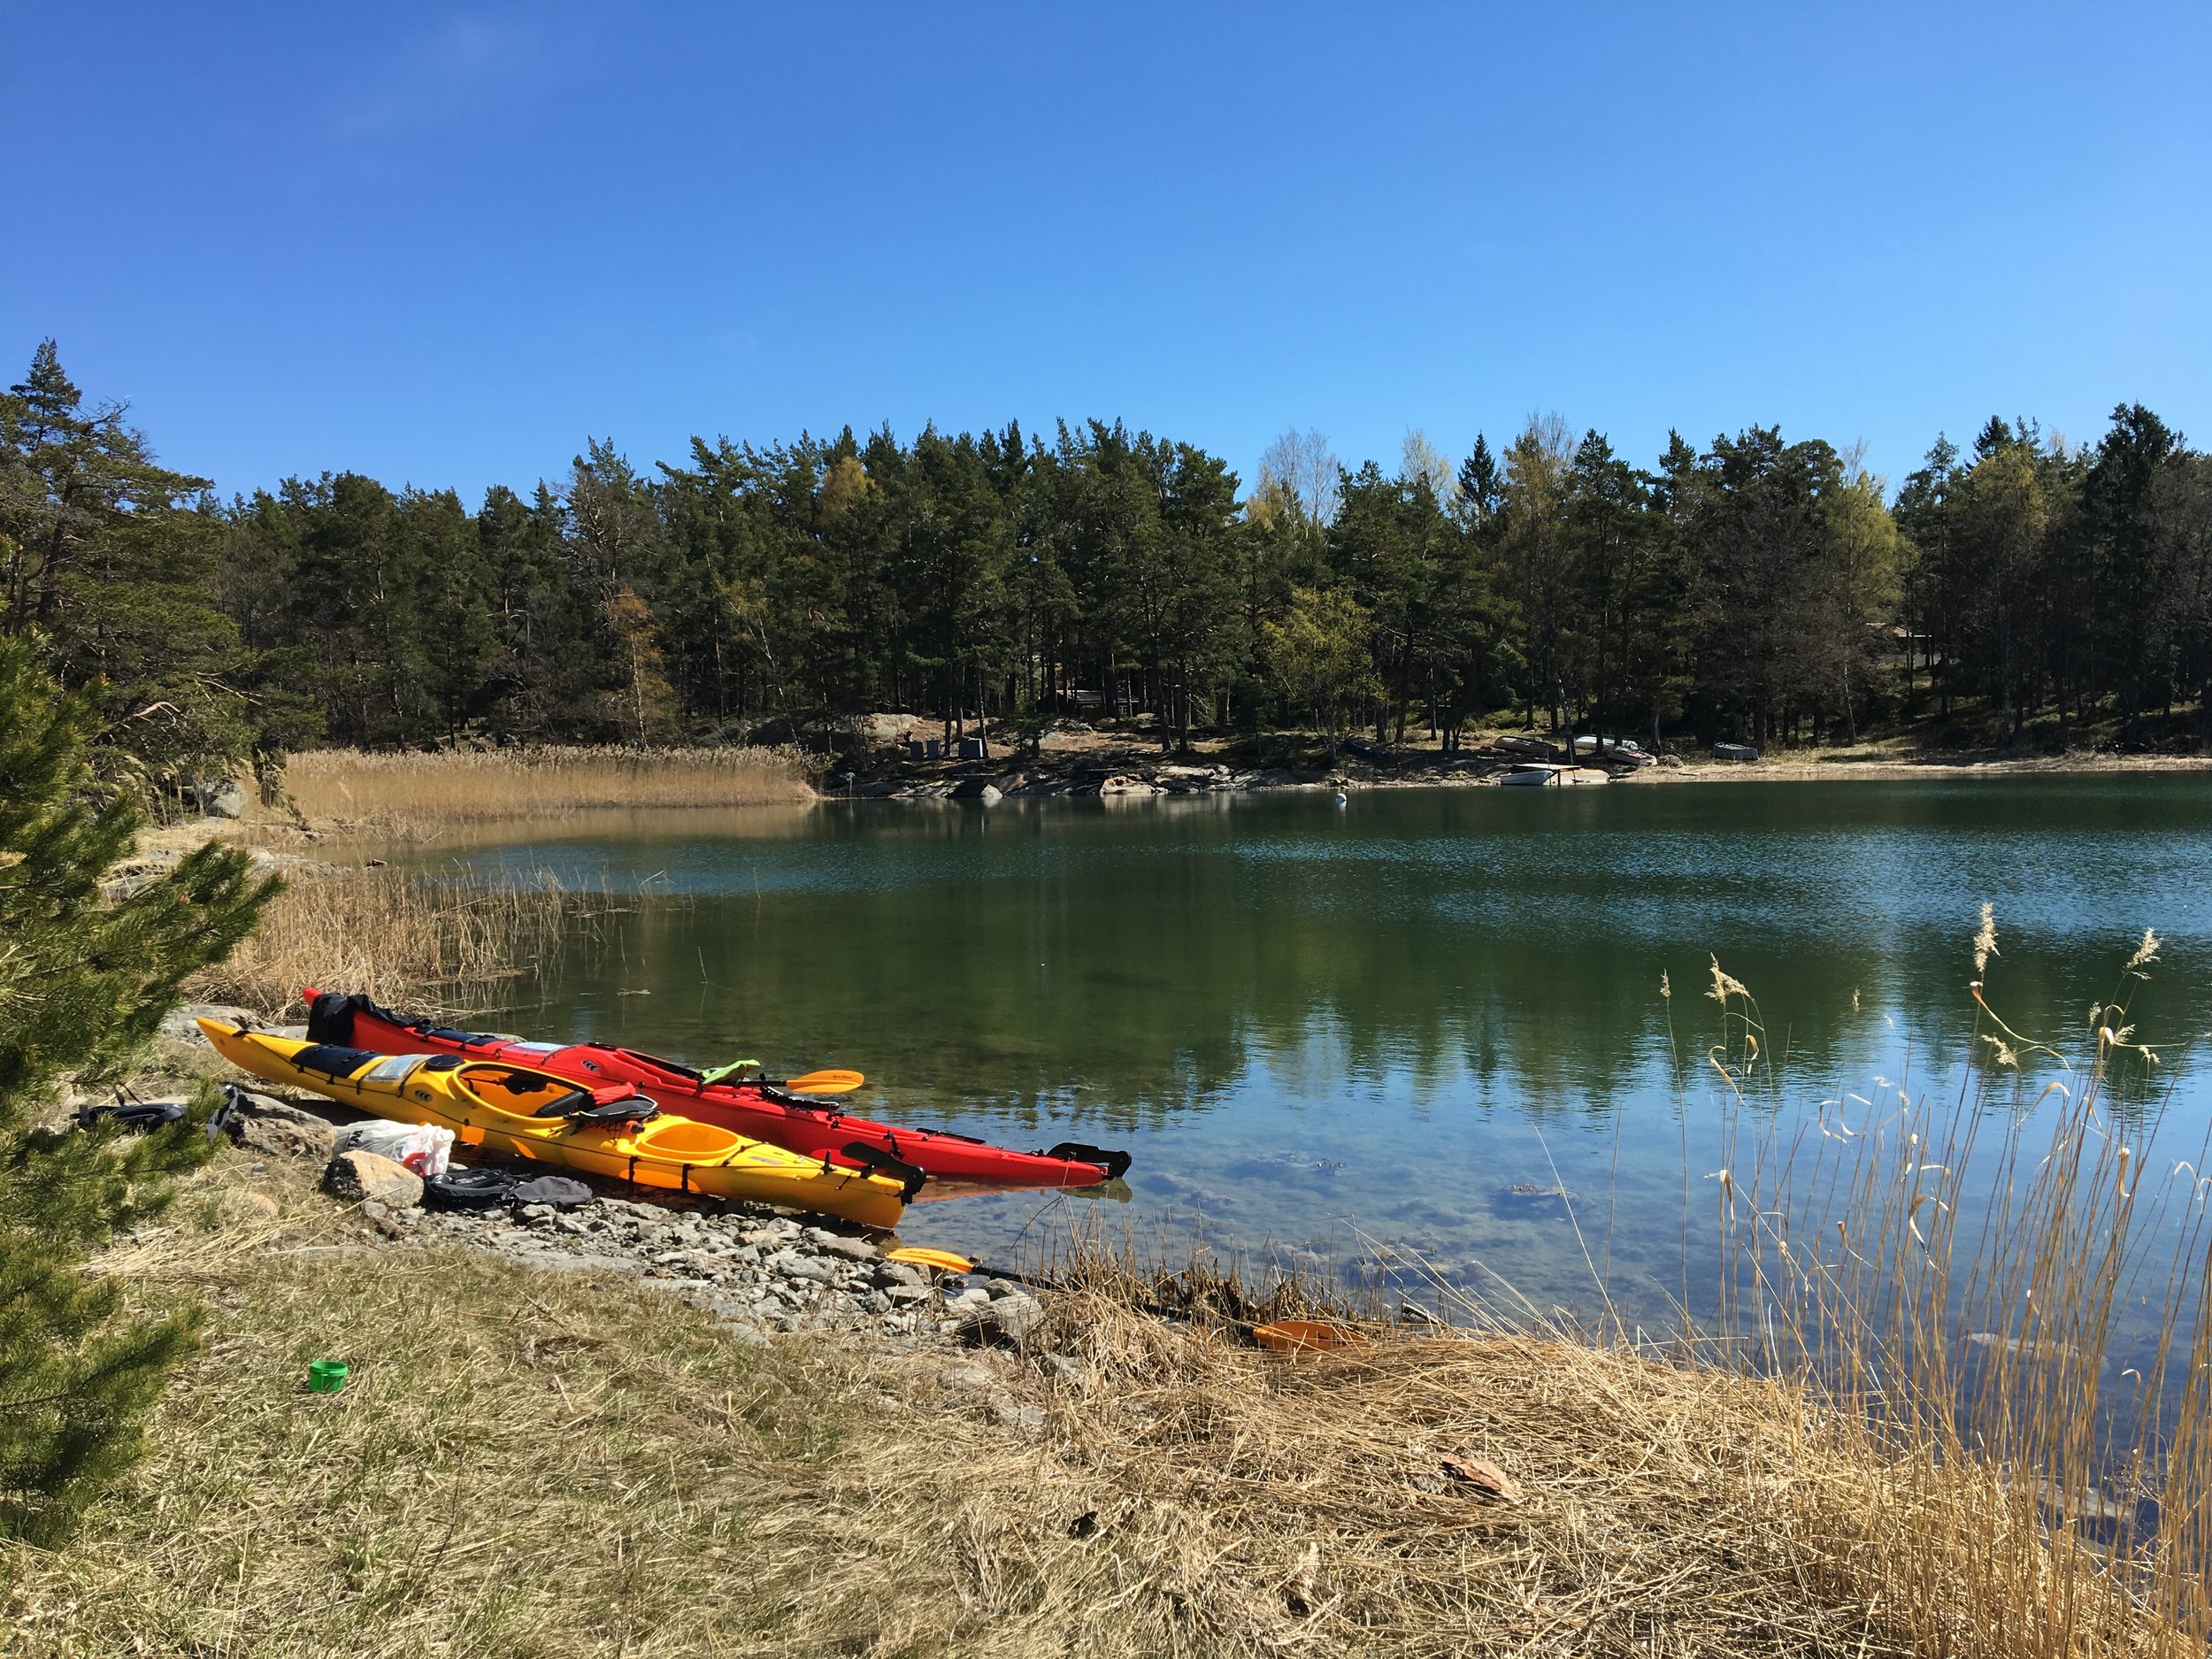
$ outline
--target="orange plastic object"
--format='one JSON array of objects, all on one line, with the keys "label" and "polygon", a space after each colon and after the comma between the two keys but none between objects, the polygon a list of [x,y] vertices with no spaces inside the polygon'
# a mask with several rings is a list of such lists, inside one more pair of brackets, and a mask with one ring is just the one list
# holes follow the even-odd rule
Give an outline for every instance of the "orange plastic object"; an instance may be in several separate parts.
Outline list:
[{"label": "orange plastic object", "polygon": [[1285,1320],[1256,1326],[1251,1333],[1258,1345],[1272,1351],[1294,1356],[1363,1345],[1367,1339],[1359,1333],[1340,1325],[1312,1320]]}]

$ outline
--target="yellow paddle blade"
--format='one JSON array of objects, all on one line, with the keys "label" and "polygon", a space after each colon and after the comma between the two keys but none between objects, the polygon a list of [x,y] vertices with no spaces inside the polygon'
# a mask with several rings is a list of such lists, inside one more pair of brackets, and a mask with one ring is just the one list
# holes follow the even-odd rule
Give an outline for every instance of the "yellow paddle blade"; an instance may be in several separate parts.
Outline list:
[{"label": "yellow paddle blade", "polygon": [[976,1263],[972,1259],[949,1251],[923,1247],[901,1247],[887,1253],[884,1259],[891,1262],[928,1266],[949,1271],[964,1273],[975,1270]]},{"label": "yellow paddle blade", "polygon": [[846,1094],[857,1090],[864,1085],[865,1076],[856,1071],[831,1069],[810,1072],[803,1076],[788,1079],[782,1086],[792,1092],[831,1095]]}]

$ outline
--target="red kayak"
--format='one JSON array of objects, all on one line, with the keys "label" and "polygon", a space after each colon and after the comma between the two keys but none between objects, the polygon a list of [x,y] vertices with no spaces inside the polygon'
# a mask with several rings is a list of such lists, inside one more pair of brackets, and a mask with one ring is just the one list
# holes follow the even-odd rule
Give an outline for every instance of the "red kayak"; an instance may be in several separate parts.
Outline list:
[{"label": "red kayak", "polygon": [[888,1125],[837,1111],[823,1102],[789,1092],[767,1078],[710,1082],[695,1069],[627,1048],[594,1043],[566,1045],[526,1041],[407,1020],[361,995],[327,994],[308,987],[301,995],[310,1009],[309,1040],[388,1054],[448,1054],[519,1064],[588,1087],[628,1084],[670,1112],[699,1118],[808,1156],[870,1167],[905,1164],[941,1181],[1056,1187],[1088,1187],[1118,1178],[1130,1166],[1129,1154],[1069,1142],[1034,1153],[1018,1152],[949,1132]]}]

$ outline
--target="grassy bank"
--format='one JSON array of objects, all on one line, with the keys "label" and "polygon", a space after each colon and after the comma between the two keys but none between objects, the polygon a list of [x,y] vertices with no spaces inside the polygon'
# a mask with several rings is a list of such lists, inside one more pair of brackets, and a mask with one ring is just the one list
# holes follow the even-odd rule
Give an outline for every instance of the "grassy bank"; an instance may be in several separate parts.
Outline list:
[{"label": "grassy bank", "polygon": [[427,833],[444,825],[549,817],[604,808],[731,807],[803,802],[813,797],[801,757],[795,750],[756,748],[685,748],[641,751],[610,746],[388,753],[325,749],[295,755],[285,767],[283,787],[307,821],[403,836]]},{"label": "grassy bank", "polygon": [[[1294,1361],[1240,1346],[1205,1319],[1168,1323],[1132,1304],[1164,1294],[1096,1262],[1055,1305],[1043,1356],[960,1356],[791,1335],[764,1346],[734,1342],[696,1311],[628,1279],[545,1272],[455,1250],[388,1243],[310,1190],[312,1171],[225,1155],[169,1225],[109,1257],[149,1302],[188,1295],[211,1306],[217,1335],[163,1407],[148,1460],[67,1548],[0,1552],[9,1651],[43,1658],[149,1654],[420,1655],[1128,1654],[2201,1654],[2203,1641],[2130,1599],[2101,1563],[2014,1523],[2022,1508],[1985,1467],[1937,1479],[1801,1386],[1545,1331],[1389,1336],[1341,1356]],[[305,1363],[348,1358],[355,1377],[335,1397],[303,1392]]]},{"label": "grassy bank", "polygon": [[195,974],[187,989],[196,1000],[244,1005],[273,1018],[304,1017],[297,995],[305,984],[357,992],[416,1011],[445,1013],[478,1006],[504,981],[541,972],[557,960],[573,932],[607,907],[605,898],[563,890],[551,882],[422,875],[381,866],[310,866],[288,869],[286,887],[264,913],[260,928],[225,962]]}]

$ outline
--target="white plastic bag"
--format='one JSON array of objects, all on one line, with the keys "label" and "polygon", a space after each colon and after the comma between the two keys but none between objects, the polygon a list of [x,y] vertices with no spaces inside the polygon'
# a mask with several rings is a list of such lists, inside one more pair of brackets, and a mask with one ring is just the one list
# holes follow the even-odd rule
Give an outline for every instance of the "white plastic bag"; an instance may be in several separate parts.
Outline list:
[{"label": "white plastic bag", "polygon": [[446,1172],[455,1139],[453,1131],[443,1126],[372,1120],[340,1129],[334,1139],[334,1154],[351,1150],[365,1150],[396,1161],[424,1179]]}]

